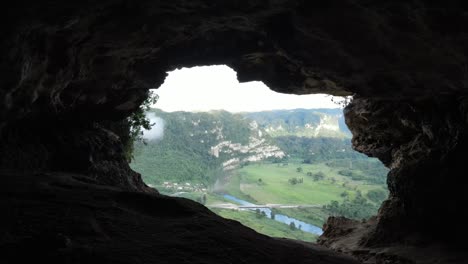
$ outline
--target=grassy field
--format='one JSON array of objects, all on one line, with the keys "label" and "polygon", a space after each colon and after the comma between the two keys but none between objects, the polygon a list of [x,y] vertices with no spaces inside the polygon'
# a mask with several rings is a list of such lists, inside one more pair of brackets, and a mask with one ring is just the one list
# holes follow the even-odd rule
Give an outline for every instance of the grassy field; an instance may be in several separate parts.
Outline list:
[{"label": "grassy field", "polygon": [[[361,181],[354,181],[348,177],[343,176],[338,173],[339,168],[331,168],[323,163],[313,164],[290,163],[286,166],[268,163],[258,163],[249,165],[232,172],[225,186],[224,191],[239,198],[255,203],[260,204],[274,203],[279,204],[310,205],[319,205],[319,208],[308,208],[278,209],[278,212],[315,225],[321,227],[328,217],[328,214],[320,207],[330,203],[334,200],[341,202],[344,200],[343,193],[347,193],[349,199],[353,199],[359,191],[364,197],[369,190],[381,189],[386,187],[378,184],[372,184]],[[307,175],[307,172],[315,173],[322,172],[325,176],[323,180],[314,181],[313,177]],[[288,180],[292,178],[300,178],[304,182],[292,185]],[[302,173],[296,170],[300,167],[302,168]]]},{"label": "grassy field", "polygon": [[317,240],[317,236],[297,229],[292,231],[289,226],[285,224],[280,223],[267,217],[258,218],[254,211],[240,211],[224,209],[212,209],[212,211],[225,218],[232,219],[240,222],[244,225],[249,227],[255,230],[260,233],[265,234],[269,236],[276,237],[281,237],[299,240],[313,242]]},{"label": "grassy field", "polygon": [[[236,195],[242,192],[242,195],[250,197],[257,203],[305,204],[312,204],[323,205],[327,204],[333,200],[341,201],[345,198],[340,195],[344,192],[347,192],[350,198],[354,197],[359,190],[364,196],[370,190],[382,188],[382,185],[377,185],[354,181],[344,176],[338,174],[338,169],[331,168],[322,163],[318,164],[300,164],[290,163],[286,166],[275,164],[254,164],[247,166],[235,171],[226,189],[229,194]],[[322,172],[325,176],[324,180],[314,181],[312,176],[307,176],[307,172],[317,173]],[[287,181],[292,178],[302,178],[304,182],[293,185]],[[302,167],[302,172],[297,172],[298,167]]]},{"label": "grassy field", "polygon": [[[223,180],[222,187],[217,189],[217,193],[184,193],[179,196],[201,202],[202,195],[206,197],[206,206],[216,204],[232,202],[223,198],[221,194],[229,194],[243,200],[258,204],[318,205],[313,208],[287,208],[275,209],[275,213],[286,215],[316,226],[321,227],[330,214],[322,207],[334,201],[342,202],[346,199],[354,199],[360,192],[364,198],[368,191],[386,187],[380,184],[372,184],[362,181],[354,181],[350,178],[339,174],[339,168],[332,168],[323,163],[311,164],[294,163],[290,161],[289,165],[266,163],[251,164],[230,172]],[[258,218],[253,211],[242,211],[227,209],[212,208],[211,210],[223,217],[236,220],[260,233],[275,237],[283,237],[307,241],[315,241],[318,236],[299,230],[291,230],[289,226],[266,217]],[[321,172],[324,176],[323,180],[314,180],[313,176],[307,175],[308,171],[314,174]],[[292,178],[302,179],[300,183],[292,184],[288,181]],[[342,195],[346,192],[347,198]],[[300,166],[300,172],[297,171]]]}]

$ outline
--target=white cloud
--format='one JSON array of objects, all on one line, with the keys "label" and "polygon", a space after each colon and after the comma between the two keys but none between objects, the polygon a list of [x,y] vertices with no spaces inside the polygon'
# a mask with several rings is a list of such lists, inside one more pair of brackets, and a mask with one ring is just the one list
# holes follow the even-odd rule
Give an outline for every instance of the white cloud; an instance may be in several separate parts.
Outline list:
[{"label": "white cloud", "polygon": [[149,113],[145,116],[150,120],[151,125],[152,123],[153,125],[150,130],[143,130],[143,134],[142,137],[147,140],[155,140],[162,139],[164,135],[164,121],[162,118],[158,117],[153,113]]},{"label": "white cloud", "polygon": [[259,111],[277,109],[314,108],[337,108],[340,106],[331,101],[331,96],[322,94],[310,95],[300,95],[282,94],[274,92],[261,82],[238,83],[235,71],[224,65],[217,66],[208,66],[188,68],[183,68],[170,72],[164,83],[156,92],[160,97],[155,107],[169,112],[174,111],[206,111],[223,109],[231,112],[254,111]]}]

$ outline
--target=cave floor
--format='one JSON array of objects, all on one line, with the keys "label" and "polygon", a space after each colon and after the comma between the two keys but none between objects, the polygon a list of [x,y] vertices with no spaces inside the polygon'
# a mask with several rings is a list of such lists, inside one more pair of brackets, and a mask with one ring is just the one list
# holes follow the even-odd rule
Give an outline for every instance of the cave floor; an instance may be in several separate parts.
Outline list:
[{"label": "cave floor", "polygon": [[88,176],[64,173],[24,173],[2,172],[2,177],[0,209],[2,213],[0,220],[0,263],[27,263],[45,260],[49,263],[241,263],[359,263],[351,258],[329,250],[318,245],[283,239],[272,238],[259,234],[235,221],[227,220],[216,215],[203,206],[187,199],[167,197],[158,194],[131,192],[97,184]]}]

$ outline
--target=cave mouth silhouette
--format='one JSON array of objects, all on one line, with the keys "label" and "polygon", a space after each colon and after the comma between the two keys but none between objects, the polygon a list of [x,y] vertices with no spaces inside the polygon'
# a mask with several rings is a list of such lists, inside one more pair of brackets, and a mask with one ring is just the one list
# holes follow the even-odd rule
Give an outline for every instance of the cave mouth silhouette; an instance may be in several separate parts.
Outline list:
[{"label": "cave mouth silhouette", "polygon": [[[2,217],[2,255],[10,263],[22,257],[35,256],[54,258],[63,264],[70,258],[76,262],[97,258],[103,262],[135,263],[134,255],[155,262],[160,259],[175,263],[187,258],[200,263],[257,262],[284,263],[296,261],[325,262],[321,257],[344,259],[327,251],[298,248],[296,244],[265,238],[230,221],[221,219],[197,204],[186,200],[159,196],[144,184],[139,174],[130,169],[123,145],[130,135],[125,119],[136,112],[151,88],[162,84],[168,70],[199,65],[225,64],[235,69],[241,82],[261,80],[274,91],[293,94],[327,93],[337,96],[354,95],[353,101],[345,108],[344,115],[353,134],[352,145],[360,152],[379,159],[390,169],[387,179],[390,194],[376,217],[364,222],[330,217],[319,243],[329,248],[355,256],[364,262],[416,262],[435,263],[466,262],[466,253],[439,252],[444,249],[466,249],[467,225],[462,213],[466,212],[468,180],[460,171],[466,171],[466,150],[468,146],[467,46],[466,41],[467,7],[460,1],[433,2],[424,0],[384,2],[355,0],[320,3],[313,1],[194,1],[179,0],[170,2],[142,0],[138,1],[63,1],[45,5],[38,1],[16,1],[6,5],[0,49],[0,89],[0,166],[3,180],[1,210],[10,217]],[[172,248],[190,249],[171,256]],[[255,244],[258,250],[253,252],[245,243]],[[157,213],[148,209],[156,206],[164,209]],[[199,243],[179,244],[193,239]],[[409,254],[401,248],[408,244]]]}]

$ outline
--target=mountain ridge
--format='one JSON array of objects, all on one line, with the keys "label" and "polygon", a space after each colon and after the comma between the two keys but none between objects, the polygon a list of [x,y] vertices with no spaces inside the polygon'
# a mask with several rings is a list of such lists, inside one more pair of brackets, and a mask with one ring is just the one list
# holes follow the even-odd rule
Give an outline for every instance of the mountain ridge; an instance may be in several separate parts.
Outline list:
[{"label": "mountain ridge", "polygon": [[[249,163],[267,160],[278,162],[286,159],[290,156],[300,157],[304,159],[315,159],[315,153],[325,153],[330,155],[343,149],[350,151],[351,147],[346,132],[340,128],[340,117],[344,121],[341,109],[304,109],[282,110],[242,113],[233,113],[222,110],[217,110],[206,112],[187,112],[183,111],[167,112],[157,109],[151,109],[146,116],[154,116],[158,120],[150,132],[157,130],[162,132],[161,137],[155,140],[147,137],[146,144],[138,141],[135,145],[135,159],[132,163],[132,167],[141,173],[147,182],[159,182],[165,179],[174,178],[189,181],[197,181],[208,185],[220,175]],[[333,142],[333,146],[324,151],[323,138],[331,138],[325,142]],[[284,133],[272,130],[276,125],[285,126]],[[303,144],[304,139],[308,144]]]},{"label": "mountain ridge", "polygon": [[245,116],[258,122],[260,126],[264,128],[272,137],[283,136],[295,136],[314,137],[351,138],[351,133],[347,127],[344,120],[343,110],[339,108],[330,109],[324,108],[311,109],[297,108],[299,109],[281,110],[275,110],[255,112],[248,112],[244,113]]}]

